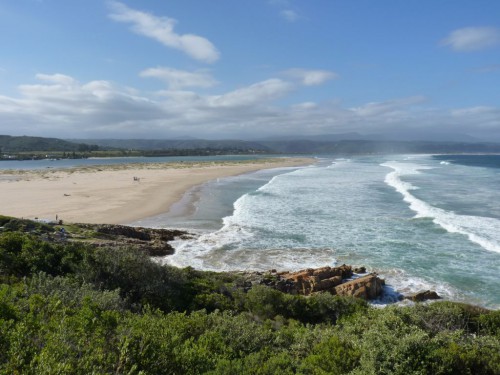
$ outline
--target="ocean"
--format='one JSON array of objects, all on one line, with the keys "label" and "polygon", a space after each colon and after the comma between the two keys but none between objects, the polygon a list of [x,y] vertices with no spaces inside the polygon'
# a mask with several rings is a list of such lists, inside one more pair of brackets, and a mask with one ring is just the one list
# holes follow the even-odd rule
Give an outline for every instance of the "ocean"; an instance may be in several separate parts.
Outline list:
[{"label": "ocean", "polygon": [[343,158],[320,156],[316,164],[300,168],[286,168],[263,171],[214,181],[193,189],[168,213],[139,221],[134,225],[183,228],[197,234],[193,239],[175,241],[176,254],[162,259],[165,263],[208,270],[296,270],[305,268],[348,264],[366,267],[368,271],[377,273],[387,281],[386,293],[380,304],[395,301],[398,295],[425,289],[434,290],[447,300],[461,301],[500,309],[500,155],[392,155]]}]

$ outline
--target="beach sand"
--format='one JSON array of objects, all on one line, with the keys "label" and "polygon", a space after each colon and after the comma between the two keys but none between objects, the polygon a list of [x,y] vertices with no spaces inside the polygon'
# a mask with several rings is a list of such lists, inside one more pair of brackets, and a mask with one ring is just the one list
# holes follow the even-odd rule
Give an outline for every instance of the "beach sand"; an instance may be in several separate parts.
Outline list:
[{"label": "beach sand", "polygon": [[183,194],[191,188],[214,179],[248,173],[262,169],[299,166],[313,163],[314,159],[302,158],[277,158],[237,162],[152,163],[95,166],[66,169],[33,171],[0,171],[0,215],[54,221],[58,219],[67,222],[92,223],[125,224],[144,218],[167,212],[171,206],[182,198]]}]

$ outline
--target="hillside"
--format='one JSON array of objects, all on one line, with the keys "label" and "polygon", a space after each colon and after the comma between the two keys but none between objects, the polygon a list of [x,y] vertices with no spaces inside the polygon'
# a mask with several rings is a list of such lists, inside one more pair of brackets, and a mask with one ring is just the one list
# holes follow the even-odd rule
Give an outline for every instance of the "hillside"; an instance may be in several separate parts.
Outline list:
[{"label": "hillside", "polygon": [[[336,140],[330,135],[323,141],[316,139],[296,139],[251,141],[239,140],[209,140],[191,139],[177,140],[155,139],[97,139],[65,140],[54,138],[30,137],[26,136],[18,137],[0,135],[0,156],[4,154],[21,154],[42,152],[77,153],[76,157],[88,156],[89,151],[99,156],[174,156],[197,155],[242,154],[326,154],[349,155],[419,153],[500,153],[500,143],[436,141],[396,141],[349,139],[340,139]],[[344,136],[353,136],[349,134]]]},{"label": "hillside", "polygon": [[31,152],[41,151],[46,152],[56,151],[61,152],[85,151],[96,150],[98,147],[94,145],[89,145],[85,143],[76,143],[56,138],[33,137],[29,136],[18,136],[0,135],[0,153],[8,153]]},{"label": "hillside", "polygon": [[302,154],[338,154],[345,155],[368,154],[427,153],[500,153],[500,143],[471,142],[417,141],[394,141],[351,139],[328,140],[322,141],[315,139],[262,140],[256,141],[232,140],[153,140],[143,139],[139,140],[129,139],[90,139],[83,141],[105,147],[124,149],[138,150],[145,153],[162,150],[223,150],[229,152],[267,153]]}]

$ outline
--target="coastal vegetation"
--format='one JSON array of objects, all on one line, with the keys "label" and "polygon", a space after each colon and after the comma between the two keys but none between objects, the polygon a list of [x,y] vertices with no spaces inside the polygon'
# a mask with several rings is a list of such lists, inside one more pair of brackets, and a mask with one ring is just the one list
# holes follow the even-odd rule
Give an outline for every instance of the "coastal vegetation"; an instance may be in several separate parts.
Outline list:
[{"label": "coastal vegetation", "polygon": [[[103,230],[75,224],[43,223],[0,216],[0,374],[79,374],[102,373],[155,374],[500,374],[500,312],[459,303],[439,302],[403,307],[373,308],[364,300],[321,293],[307,297],[284,293],[264,285],[252,285],[239,273],[218,273],[162,266],[151,259],[148,248],[120,239],[124,234],[109,226]],[[150,234],[137,239],[143,241],[167,239],[167,233]]]}]

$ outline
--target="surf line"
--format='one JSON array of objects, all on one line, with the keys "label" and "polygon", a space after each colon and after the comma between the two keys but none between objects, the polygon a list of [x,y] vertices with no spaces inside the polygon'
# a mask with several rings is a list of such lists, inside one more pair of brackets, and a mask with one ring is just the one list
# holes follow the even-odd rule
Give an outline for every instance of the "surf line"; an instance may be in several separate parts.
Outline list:
[{"label": "surf line", "polygon": [[456,233],[464,235],[472,242],[476,243],[486,250],[500,253],[500,244],[494,240],[488,239],[492,234],[484,233],[476,233],[483,228],[491,228],[491,233],[500,233],[500,221],[496,219],[483,217],[464,215],[460,215],[432,206],[416,197],[409,192],[418,188],[409,183],[403,181],[399,178],[404,175],[418,174],[420,170],[431,168],[417,165],[407,165],[394,162],[381,163],[381,166],[390,168],[394,171],[388,173],[385,177],[384,182],[403,195],[403,200],[409,204],[409,208],[416,213],[415,218],[422,218],[427,217],[432,219],[434,223],[451,233]]}]

